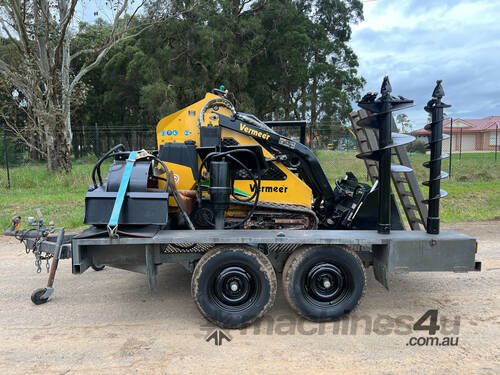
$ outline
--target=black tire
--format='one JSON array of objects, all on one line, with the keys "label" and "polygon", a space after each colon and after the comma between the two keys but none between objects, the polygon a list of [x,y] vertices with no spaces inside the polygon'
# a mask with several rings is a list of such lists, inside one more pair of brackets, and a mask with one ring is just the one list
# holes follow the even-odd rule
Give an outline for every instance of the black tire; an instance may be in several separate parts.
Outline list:
[{"label": "black tire", "polygon": [[41,296],[48,290],[45,288],[41,288],[34,290],[33,293],[32,292],[31,297],[32,302],[36,305],[40,305],[45,303],[48,302],[49,299],[42,299]]},{"label": "black tire", "polygon": [[309,320],[319,322],[331,321],[341,317],[355,309],[364,293],[366,282],[366,274],[361,260],[354,252],[346,248],[338,246],[306,246],[296,250],[286,261],[283,271],[283,287],[287,301],[294,311],[301,316]]},{"label": "black tire", "polygon": [[94,271],[102,271],[105,267],[105,265],[96,265],[92,264],[91,267]]},{"label": "black tire", "polygon": [[198,308],[203,316],[214,324],[224,328],[234,328],[239,329],[249,325],[269,311],[275,300],[277,285],[276,276],[272,265],[267,257],[255,248],[244,245],[236,245],[232,246],[218,246],[204,254],[197,264],[193,273],[191,286],[192,294]]}]

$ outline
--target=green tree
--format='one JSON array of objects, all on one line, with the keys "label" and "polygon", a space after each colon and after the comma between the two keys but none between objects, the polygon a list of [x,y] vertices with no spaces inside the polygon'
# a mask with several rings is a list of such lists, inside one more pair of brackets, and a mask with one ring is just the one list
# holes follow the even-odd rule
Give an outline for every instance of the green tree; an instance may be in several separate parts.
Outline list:
[{"label": "green tree", "polygon": [[396,122],[399,126],[399,130],[403,133],[410,133],[413,129],[413,124],[406,114],[402,113],[399,113],[396,118]]},{"label": "green tree", "polygon": [[[107,32],[89,40],[90,48],[75,49],[73,43],[75,31],[73,27],[75,10],[80,0],[0,0],[0,25],[3,33],[15,47],[12,52],[16,54],[19,63],[12,63],[12,59],[2,55],[0,59],[0,71],[18,91],[23,93],[27,104],[33,115],[32,122],[42,135],[49,171],[71,171],[71,160],[70,156],[72,136],[71,121],[71,105],[83,98],[85,91],[81,84],[82,78],[97,66],[116,44],[139,35],[143,31],[164,20],[171,15],[168,1],[163,1],[161,10],[147,17],[137,17],[146,1],[137,3],[121,0],[106,3],[113,18],[112,24],[108,25]],[[73,63],[78,58],[84,57],[84,62],[77,71]]]},{"label": "green tree", "polygon": [[364,80],[358,76],[356,55],[347,45],[351,33],[350,24],[363,18],[361,3],[357,1],[232,0],[206,0],[183,17],[158,26],[113,49],[105,61],[98,75],[89,75],[89,103],[95,103],[95,107],[84,106],[89,114],[79,118],[92,117],[104,108],[101,118],[112,118],[135,123],[154,123],[163,117],[202,98],[207,91],[222,84],[229,88],[229,97],[240,111],[250,112],[265,120],[276,119],[307,119],[311,125],[311,130],[332,126],[330,133],[344,133],[343,126],[351,109],[351,101],[356,99]]}]

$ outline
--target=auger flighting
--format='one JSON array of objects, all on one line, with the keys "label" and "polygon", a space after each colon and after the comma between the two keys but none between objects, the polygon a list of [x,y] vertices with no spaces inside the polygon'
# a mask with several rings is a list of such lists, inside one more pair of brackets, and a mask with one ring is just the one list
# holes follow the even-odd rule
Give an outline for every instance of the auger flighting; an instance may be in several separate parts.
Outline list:
[{"label": "auger flighting", "polygon": [[391,171],[395,172],[406,173],[411,172],[413,169],[399,165],[391,165],[391,149],[414,141],[415,137],[403,134],[392,132],[394,120],[392,116],[392,112],[413,106],[413,100],[401,96],[395,97],[391,95],[392,89],[388,76],[385,76],[381,88],[381,95],[377,100],[377,93],[367,93],[357,105],[373,114],[359,121],[359,126],[374,128],[379,129],[379,149],[367,153],[357,154],[358,158],[378,161],[379,169],[379,181],[378,232],[382,234],[386,234],[390,232],[391,226],[390,220],[391,214]]},{"label": "auger flighting", "polygon": [[423,185],[429,187],[429,194],[428,199],[423,202],[428,203],[427,234],[439,234],[439,200],[447,195],[446,191],[440,189],[440,180],[449,176],[447,173],[441,170],[441,160],[448,158],[448,154],[442,153],[442,141],[449,138],[449,135],[443,134],[443,108],[447,108],[452,106],[441,101],[445,95],[444,90],[441,84],[442,80],[437,80],[435,89],[432,94],[432,98],[424,108],[426,112],[431,113],[431,122],[425,126],[425,130],[430,130],[430,140],[427,146],[430,150],[430,161],[424,163],[423,166],[430,169],[430,177],[429,181],[424,181]]}]

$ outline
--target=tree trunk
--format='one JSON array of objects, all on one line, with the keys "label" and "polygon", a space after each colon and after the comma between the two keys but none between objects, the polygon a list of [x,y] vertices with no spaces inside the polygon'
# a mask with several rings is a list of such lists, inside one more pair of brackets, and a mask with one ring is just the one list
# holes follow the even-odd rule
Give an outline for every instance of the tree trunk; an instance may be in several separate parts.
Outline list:
[{"label": "tree trunk", "polygon": [[70,36],[69,31],[64,40],[62,58],[63,56],[62,63],[61,71],[62,79],[62,110],[64,122],[64,129],[66,145],[67,149],[71,149],[72,140],[71,117],[71,99],[72,91],[70,83]]},{"label": "tree trunk", "polygon": [[71,151],[71,147],[70,149],[71,142],[68,138],[63,119],[58,117],[57,121],[54,125],[49,127],[49,135],[47,145],[47,169],[51,172],[66,173],[70,173],[72,168]]}]

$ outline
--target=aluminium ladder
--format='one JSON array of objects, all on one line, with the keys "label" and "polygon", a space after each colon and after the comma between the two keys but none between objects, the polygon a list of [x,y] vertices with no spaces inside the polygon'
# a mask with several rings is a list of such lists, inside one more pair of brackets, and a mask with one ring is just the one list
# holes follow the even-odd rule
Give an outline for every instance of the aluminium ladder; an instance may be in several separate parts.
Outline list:
[{"label": "aluminium ladder", "polygon": [[[391,171],[392,181],[411,229],[412,230],[422,230],[421,225],[425,228],[427,221],[427,207],[424,202],[424,199],[404,145],[392,148],[392,158],[400,165],[411,168],[411,172],[405,172]],[[358,142],[359,150],[363,153],[370,152],[378,149],[378,133],[377,129],[362,127],[358,125],[358,121],[368,116],[370,113],[364,109],[350,113],[349,117],[351,121],[353,132]],[[378,163],[372,160],[364,159],[368,175],[373,184],[378,178]],[[393,132],[398,132],[393,118],[392,121]]]}]

